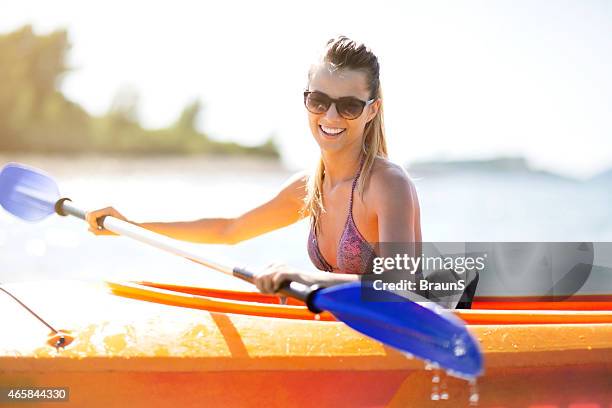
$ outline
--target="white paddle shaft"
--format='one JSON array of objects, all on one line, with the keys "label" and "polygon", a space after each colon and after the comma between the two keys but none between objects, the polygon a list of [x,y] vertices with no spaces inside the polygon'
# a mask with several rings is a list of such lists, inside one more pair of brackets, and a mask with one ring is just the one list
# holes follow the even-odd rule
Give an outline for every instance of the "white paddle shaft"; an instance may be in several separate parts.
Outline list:
[{"label": "white paddle shaft", "polygon": [[[234,267],[223,264],[192,250],[187,249],[176,240],[111,216],[104,216],[97,222],[100,226],[119,235],[128,237],[162,250],[182,257],[225,274],[240,278],[252,284],[255,274],[244,267]],[[306,302],[310,310],[314,312],[319,312],[311,303],[309,299],[316,289],[298,282],[288,281],[281,286],[279,292]],[[86,221],[86,212],[72,204],[71,199],[61,198],[55,205],[56,211],[60,216],[72,215]]]}]

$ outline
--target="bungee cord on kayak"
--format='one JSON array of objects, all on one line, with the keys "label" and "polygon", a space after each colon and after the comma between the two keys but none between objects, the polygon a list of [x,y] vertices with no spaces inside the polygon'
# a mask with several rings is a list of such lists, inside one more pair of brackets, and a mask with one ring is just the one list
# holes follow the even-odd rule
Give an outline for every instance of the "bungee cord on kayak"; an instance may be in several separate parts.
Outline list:
[{"label": "bungee cord on kayak", "polygon": [[20,306],[26,310],[39,321],[44,325],[51,330],[53,334],[49,336],[47,343],[51,345],[57,349],[66,347],[68,345],[73,341],[73,337],[71,336],[63,330],[57,330],[46,321],[23,302],[10,292],[6,289],[0,286],[0,290],[16,301]]}]

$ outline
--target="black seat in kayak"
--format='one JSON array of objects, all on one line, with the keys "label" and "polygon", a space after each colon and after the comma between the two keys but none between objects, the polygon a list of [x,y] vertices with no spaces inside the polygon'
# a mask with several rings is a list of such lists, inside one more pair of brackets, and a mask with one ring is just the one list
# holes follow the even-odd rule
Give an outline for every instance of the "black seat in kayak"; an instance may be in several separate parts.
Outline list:
[{"label": "black seat in kayak", "polygon": [[455,309],[471,309],[472,302],[474,297],[479,279],[479,275],[477,272],[475,276],[471,281],[465,289]]},{"label": "black seat in kayak", "polygon": [[437,291],[419,292],[420,295],[443,306],[447,307],[454,303],[453,299],[459,299],[454,309],[471,309],[472,302],[475,294],[479,279],[478,271],[474,271],[473,275],[468,273],[464,274],[460,274],[452,270],[435,270],[426,277],[427,281],[431,283],[453,283],[462,280],[469,281],[462,292],[454,291]]}]

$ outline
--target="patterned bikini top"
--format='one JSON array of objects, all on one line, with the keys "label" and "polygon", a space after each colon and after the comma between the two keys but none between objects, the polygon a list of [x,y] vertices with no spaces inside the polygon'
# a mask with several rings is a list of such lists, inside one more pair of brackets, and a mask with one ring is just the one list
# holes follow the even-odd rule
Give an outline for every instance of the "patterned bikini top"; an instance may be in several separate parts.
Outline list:
[{"label": "patterned bikini top", "polygon": [[352,211],[354,191],[358,181],[365,158],[362,158],[359,169],[353,181],[352,185],[347,219],[337,249],[337,268],[332,267],[325,259],[321,253],[318,244],[315,230],[311,225],[308,241],[308,254],[315,267],[321,270],[330,272],[356,274],[363,274],[371,272],[373,260],[376,255],[374,249],[364,238],[357,228],[354,221]]}]

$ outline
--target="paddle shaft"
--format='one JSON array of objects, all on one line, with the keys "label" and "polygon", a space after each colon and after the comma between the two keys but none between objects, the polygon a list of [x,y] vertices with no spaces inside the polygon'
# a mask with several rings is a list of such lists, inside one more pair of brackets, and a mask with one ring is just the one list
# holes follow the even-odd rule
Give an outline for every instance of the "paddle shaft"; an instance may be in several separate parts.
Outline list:
[{"label": "paddle shaft", "polygon": [[[173,239],[111,216],[105,216],[98,219],[98,224],[104,228],[119,235],[126,236],[146,244],[182,257],[215,270],[241,279],[253,284],[254,282],[255,274],[244,267],[235,266],[231,267],[215,261],[201,254],[182,247]],[[291,281],[284,284],[279,291],[280,293],[300,300],[306,302],[309,308],[314,311],[318,311],[309,302],[311,295],[315,290],[301,283]],[[63,216],[71,215],[86,221],[86,211],[75,206],[70,199],[62,198],[55,205],[56,213]]]}]

